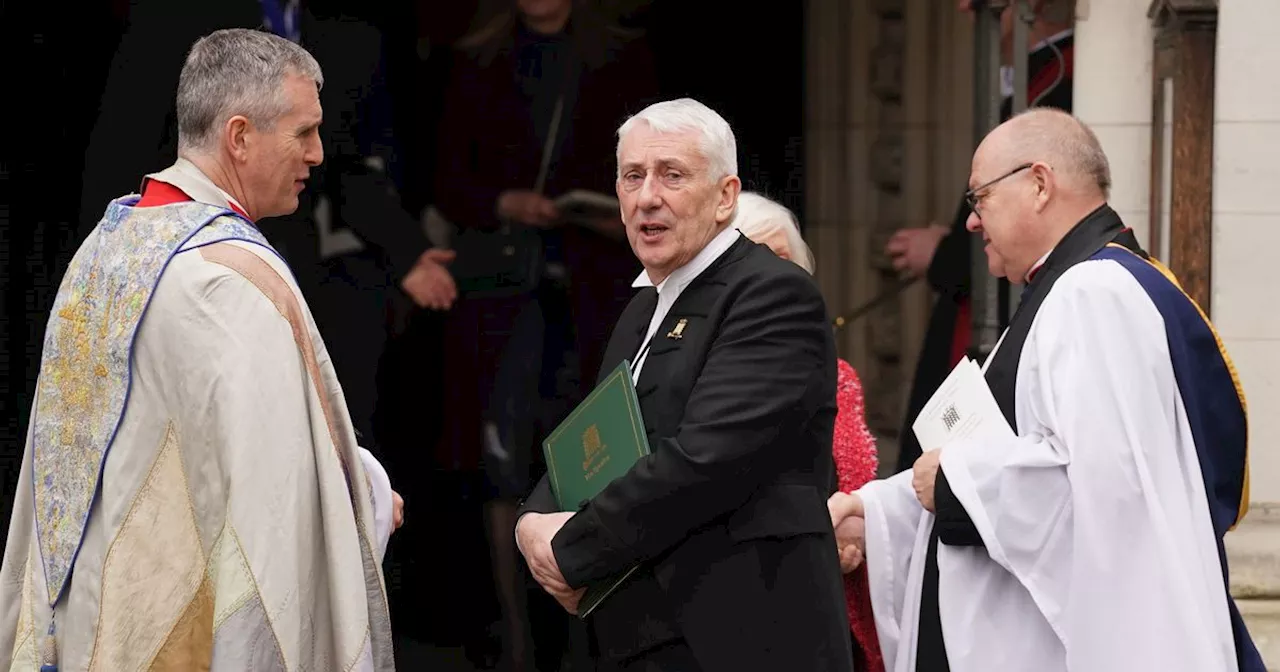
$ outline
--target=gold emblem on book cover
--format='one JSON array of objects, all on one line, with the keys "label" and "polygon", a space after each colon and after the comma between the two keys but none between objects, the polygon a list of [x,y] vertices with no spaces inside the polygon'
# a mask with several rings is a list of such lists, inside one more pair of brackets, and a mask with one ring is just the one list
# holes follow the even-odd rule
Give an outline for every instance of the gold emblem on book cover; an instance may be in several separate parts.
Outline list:
[{"label": "gold emblem on book cover", "polygon": [[605,448],[597,424],[592,424],[587,428],[583,434],[583,445],[584,455],[583,470],[590,470],[591,465]]}]

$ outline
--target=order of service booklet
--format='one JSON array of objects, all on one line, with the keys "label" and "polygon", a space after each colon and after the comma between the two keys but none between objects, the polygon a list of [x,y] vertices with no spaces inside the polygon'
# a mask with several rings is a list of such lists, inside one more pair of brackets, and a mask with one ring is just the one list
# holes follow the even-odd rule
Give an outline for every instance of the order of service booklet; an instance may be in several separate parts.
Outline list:
[{"label": "order of service booklet", "polygon": [[[635,463],[650,452],[628,361],[624,360],[593,390],[542,443],[551,487],[561,511],[575,511],[605,488],[610,482],[626,473]],[[584,619],[638,569],[638,564],[618,574],[589,585],[579,603],[578,616]]]},{"label": "order of service booklet", "polygon": [[927,451],[957,440],[972,438],[989,438],[994,439],[1013,438],[1015,434],[996,402],[977,363],[965,356],[957,365],[925,405],[913,423],[913,430],[922,448]]}]

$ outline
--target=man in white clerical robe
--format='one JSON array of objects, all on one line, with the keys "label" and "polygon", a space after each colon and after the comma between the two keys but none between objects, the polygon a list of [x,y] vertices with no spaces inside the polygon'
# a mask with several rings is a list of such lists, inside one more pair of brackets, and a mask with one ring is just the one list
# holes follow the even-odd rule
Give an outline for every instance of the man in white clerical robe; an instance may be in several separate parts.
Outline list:
[{"label": "man in white clerical robe", "polygon": [[1263,671],[1263,664],[1228,593],[1227,566],[1221,537],[1244,516],[1247,502],[1246,410],[1234,369],[1209,321],[1159,264],[1148,257],[1106,201],[1110,181],[1107,160],[1092,132],[1065,112],[1035,109],[1005,123],[986,138],[972,160],[969,230],[983,234],[991,273],[1026,282],[1017,312],[984,368],[986,382],[1017,438],[959,441],[927,449],[911,471],[868,484],[852,495],[837,493],[829,503],[841,544],[853,543],[865,524],[865,565],[880,642],[890,672],[1131,672]]},{"label": "man in white clerical robe", "polygon": [[0,670],[141,670],[393,670],[389,616],[380,562],[402,506],[382,468],[356,441],[340,386],[314,322],[288,268],[252,223],[256,219],[290,213],[311,167],[320,164],[320,68],[306,51],[282,38],[258,31],[230,30],[211,34],[194,45],[181,73],[177,99],[181,157],[173,167],[146,178],[142,194],[113,201],[68,268],[49,320],[22,469],[0,577]]}]

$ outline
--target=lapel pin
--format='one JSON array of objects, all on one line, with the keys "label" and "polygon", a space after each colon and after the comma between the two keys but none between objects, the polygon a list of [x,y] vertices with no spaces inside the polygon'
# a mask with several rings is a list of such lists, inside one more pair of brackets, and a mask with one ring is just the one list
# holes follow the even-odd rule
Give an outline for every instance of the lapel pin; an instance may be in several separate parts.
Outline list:
[{"label": "lapel pin", "polygon": [[672,331],[669,332],[666,336],[668,339],[679,340],[683,338],[683,334],[682,333],[688,322],[687,318],[680,318]]}]

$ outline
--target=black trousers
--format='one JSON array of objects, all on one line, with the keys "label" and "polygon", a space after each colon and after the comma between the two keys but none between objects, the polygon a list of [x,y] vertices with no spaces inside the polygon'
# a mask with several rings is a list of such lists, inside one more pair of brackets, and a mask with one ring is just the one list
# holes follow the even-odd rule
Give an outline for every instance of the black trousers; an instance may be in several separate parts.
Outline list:
[{"label": "black trousers", "polygon": [[629,658],[618,661],[601,661],[597,667],[597,672],[701,672],[701,669],[684,639],[677,639]]}]

